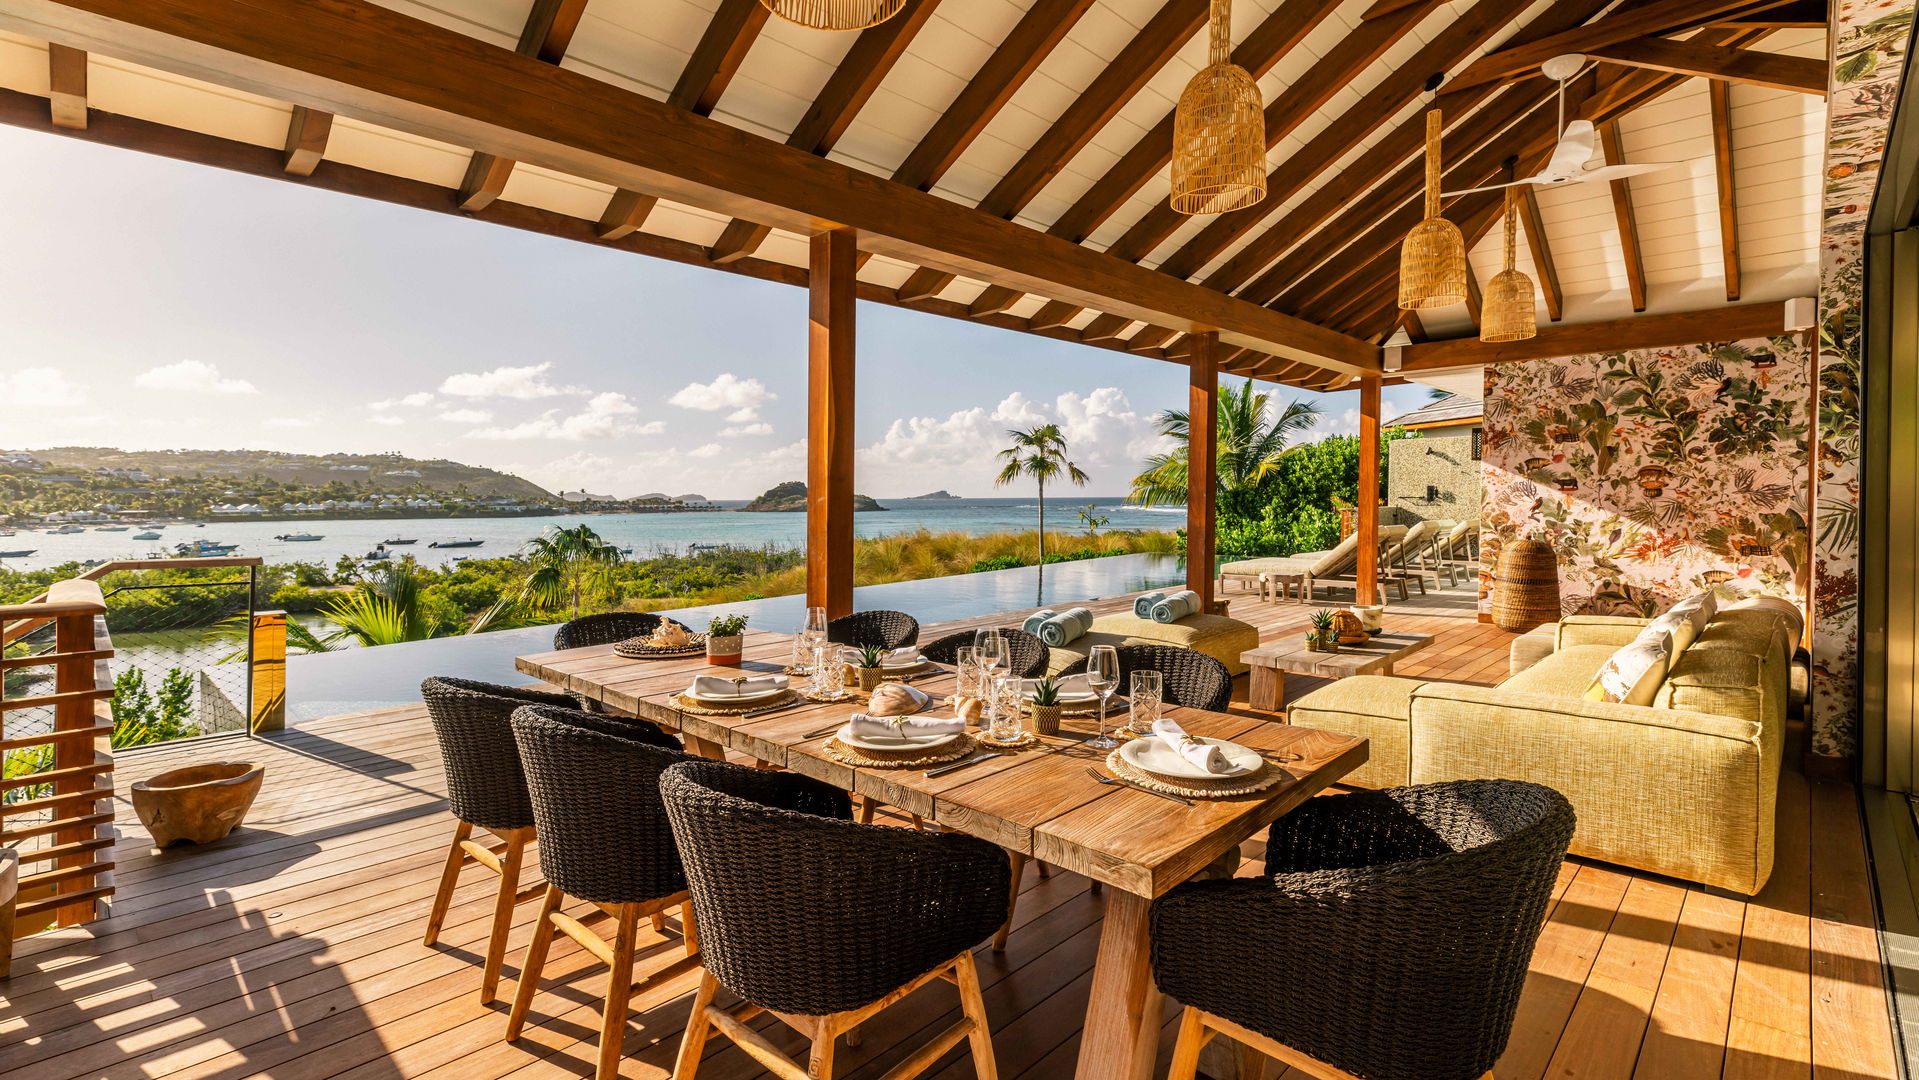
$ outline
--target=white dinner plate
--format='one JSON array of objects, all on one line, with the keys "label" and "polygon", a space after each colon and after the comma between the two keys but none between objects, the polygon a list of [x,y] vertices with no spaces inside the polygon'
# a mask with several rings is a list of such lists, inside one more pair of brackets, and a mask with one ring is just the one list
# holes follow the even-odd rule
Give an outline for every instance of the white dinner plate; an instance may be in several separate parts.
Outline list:
[{"label": "white dinner plate", "polygon": [[698,693],[690,688],[684,691],[685,697],[698,702],[712,704],[743,704],[768,699],[785,692],[785,687],[779,687],[764,692],[739,694],[727,693],[712,695]]},{"label": "white dinner plate", "polygon": [[[1059,694],[1059,702],[1066,705],[1089,704],[1097,701],[1098,695],[1090,691],[1064,691]],[[1035,690],[1029,689],[1024,692],[1025,698],[1029,703],[1035,695]]]},{"label": "white dinner plate", "polygon": [[948,744],[959,738],[959,732],[942,735],[905,737],[892,736],[880,737],[867,737],[854,734],[849,723],[839,729],[836,735],[841,742],[859,749],[894,752],[934,748]]},{"label": "white dinner plate", "polygon": [[881,668],[886,670],[913,668],[921,666],[927,662],[923,655],[916,654],[910,659],[898,660],[892,659],[882,660]]},{"label": "white dinner plate", "polygon": [[1122,757],[1137,768],[1152,774],[1182,779],[1227,779],[1250,774],[1259,768],[1263,760],[1255,751],[1240,745],[1216,738],[1198,737],[1199,741],[1219,747],[1227,758],[1231,768],[1225,772],[1209,772],[1189,761],[1156,735],[1148,735],[1124,743],[1120,749]]}]

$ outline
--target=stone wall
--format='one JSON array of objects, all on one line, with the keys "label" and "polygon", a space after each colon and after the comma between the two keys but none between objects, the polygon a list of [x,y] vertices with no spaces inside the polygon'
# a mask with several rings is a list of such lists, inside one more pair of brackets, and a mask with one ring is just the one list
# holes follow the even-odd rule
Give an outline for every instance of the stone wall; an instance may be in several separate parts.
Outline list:
[{"label": "stone wall", "polygon": [[[1481,464],[1473,456],[1471,435],[1396,440],[1389,448],[1387,503],[1418,521],[1432,519],[1465,520],[1479,515],[1482,486]],[[1438,488],[1438,500],[1427,499],[1429,485]]]}]

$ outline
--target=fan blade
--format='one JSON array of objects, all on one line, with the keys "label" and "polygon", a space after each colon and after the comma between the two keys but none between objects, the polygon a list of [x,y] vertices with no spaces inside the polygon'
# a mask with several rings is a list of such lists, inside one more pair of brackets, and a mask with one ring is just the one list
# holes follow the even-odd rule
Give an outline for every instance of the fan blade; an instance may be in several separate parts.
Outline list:
[{"label": "fan blade", "polygon": [[1580,182],[1601,182],[1618,180],[1668,169],[1677,166],[1676,162],[1609,165],[1583,171],[1573,178]]},{"label": "fan blade", "polygon": [[1543,177],[1568,177],[1577,173],[1592,158],[1596,144],[1596,131],[1591,121],[1575,120],[1567,125],[1546,166],[1539,175]]},{"label": "fan blade", "polygon": [[1498,190],[1523,185],[1547,185],[1562,182],[1554,179],[1539,177],[1529,177],[1509,182],[1453,191],[1443,192],[1441,197],[1448,198],[1481,192]]}]

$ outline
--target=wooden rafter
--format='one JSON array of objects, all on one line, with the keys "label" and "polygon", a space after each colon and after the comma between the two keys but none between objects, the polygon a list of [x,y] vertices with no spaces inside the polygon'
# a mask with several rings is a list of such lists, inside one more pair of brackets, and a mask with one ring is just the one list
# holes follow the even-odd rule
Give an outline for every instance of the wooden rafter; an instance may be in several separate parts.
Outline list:
[{"label": "wooden rafter", "polygon": [[85,129],[88,121],[88,54],[84,51],[53,43],[49,48],[48,63],[50,116],[54,126],[72,129]]},{"label": "wooden rafter", "polygon": [[1407,346],[1402,356],[1402,374],[1466,368],[1487,364],[1703,342],[1778,335],[1784,331],[1784,301],[1769,302],[1658,315],[1637,316],[1602,322],[1541,327],[1538,336],[1521,341],[1490,343],[1464,338]]},{"label": "wooden rafter", "polygon": [[[564,57],[584,10],[586,0],[535,0],[516,47],[516,52],[557,66]],[[459,208],[468,211],[483,209],[502,193],[516,162],[492,154],[476,151],[470,160],[457,195]]]},{"label": "wooden rafter", "polygon": [[323,159],[329,141],[333,118],[332,114],[295,105],[290,119],[283,161],[284,170],[292,175],[310,176]]},{"label": "wooden rafter", "polygon": [[[785,143],[789,146],[820,157],[827,154],[845,132],[937,7],[940,0],[909,0],[897,16],[861,32]],[[754,253],[772,230],[770,226],[740,218],[730,221],[708,253],[715,262],[725,263]]]},{"label": "wooden rafter", "polygon": [[1048,301],[1029,320],[1029,324],[1039,328],[1063,326],[1083,309],[1074,305],[1056,301]]},{"label": "wooden rafter", "polygon": [[[1647,286],[1638,237],[1635,212],[1628,179],[1610,180],[1609,185],[1622,256],[1622,269],[1627,282],[1633,311],[1642,313],[1647,307]],[[1598,127],[1605,163],[1610,166],[1626,163],[1618,121],[1610,121]]]},{"label": "wooden rafter", "polygon": [[1711,113],[1718,212],[1726,296],[1729,301],[1739,300],[1742,290],[1736,190],[1736,175],[1734,170],[1729,88],[1726,83],[1716,81],[1709,84],[1709,109]]},{"label": "wooden rafter", "polygon": [[1627,7],[1589,24],[1489,54],[1465,68],[1452,84],[1457,89],[1527,74],[1555,56],[1586,52],[1633,39],[1670,33],[1706,24],[1717,18],[1779,6],[1762,0],[1653,0]]},{"label": "wooden rafter", "polygon": [[1127,348],[1132,351],[1149,351],[1162,348],[1177,335],[1177,331],[1161,327],[1145,326],[1126,339]]},{"label": "wooden rafter", "polygon": [[1828,69],[1825,61],[1760,51],[1657,38],[1641,38],[1589,50],[1587,55],[1620,65],[1824,96],[1828,89]]},{"label": "wooden rafter", "polygon": [[1081,332],[1081,339],[1087,341],[1099,341],[1110,340],[1122,337],[1125,330],[1134,324],[1134,320],[1121,315],[1103,314],[1094,318]]},{"label": "wooden rafter", "polygon": [[1828,0],[1792,0],[1748,14],[1740,14],[1714,20],[1710,25],[1719,27],[1779,29],[1788,28],[1823,28],[1828,25],[1829,13]]},{"label": "wooden rafter", "polygon": [[1537,188],[1531,185],[1523,185],[1518,188],[1518,206],[1529,252],[1533,263],[1533,279],[1541,292],[1549,319],[1555,322],[1560,321],[1564,314],[1563,292],[1538,203]]}]

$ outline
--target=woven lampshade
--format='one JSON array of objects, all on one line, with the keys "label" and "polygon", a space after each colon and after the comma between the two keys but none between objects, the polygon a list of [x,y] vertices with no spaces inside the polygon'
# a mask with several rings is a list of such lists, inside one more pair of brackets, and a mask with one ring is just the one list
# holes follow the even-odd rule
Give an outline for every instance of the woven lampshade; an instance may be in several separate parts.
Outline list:
[{"label": "woven lampshade", "polygon": [[836,31],[856,31],[879,24],[899,13],[905,6],[907,0],[760,0],[764,7],[777,16],[809,28]]},{"label": "woven lampshade", "polygon": [[1177,212],[1189,215],[1222,213],[1255,205],[1266,195],[1266,147],[1263,98],[1254,78],[1244,69],[1231,62],[1231,0],[1213,0],[1210,13],[1210,63],[1186,85],[1176,108],[1172,163],[1170,206]]},{"label": "woven lampshade", "polygon": [[1442,216],[1440,204],[1441,144],[1442,119],[1440,110],[1430,110],[1426,117],[1426,173],[1425,218],[1408,233],[1401,250],[1399,308],[1406,310],[1424,310],[1461,304],[1467,299],[1465,239],[1456,225]]},{"label": "woven lampshade", "polygon": [[1537,336],[1534,283],[1528,276],[1515,268],[1518,200],[1517,188],[1507,188],[1504,228],[1504,269],[1492,279],[1486,290],[1483,302],[1480,339],[1484,342],[1502,342],[1528,339]]}]

